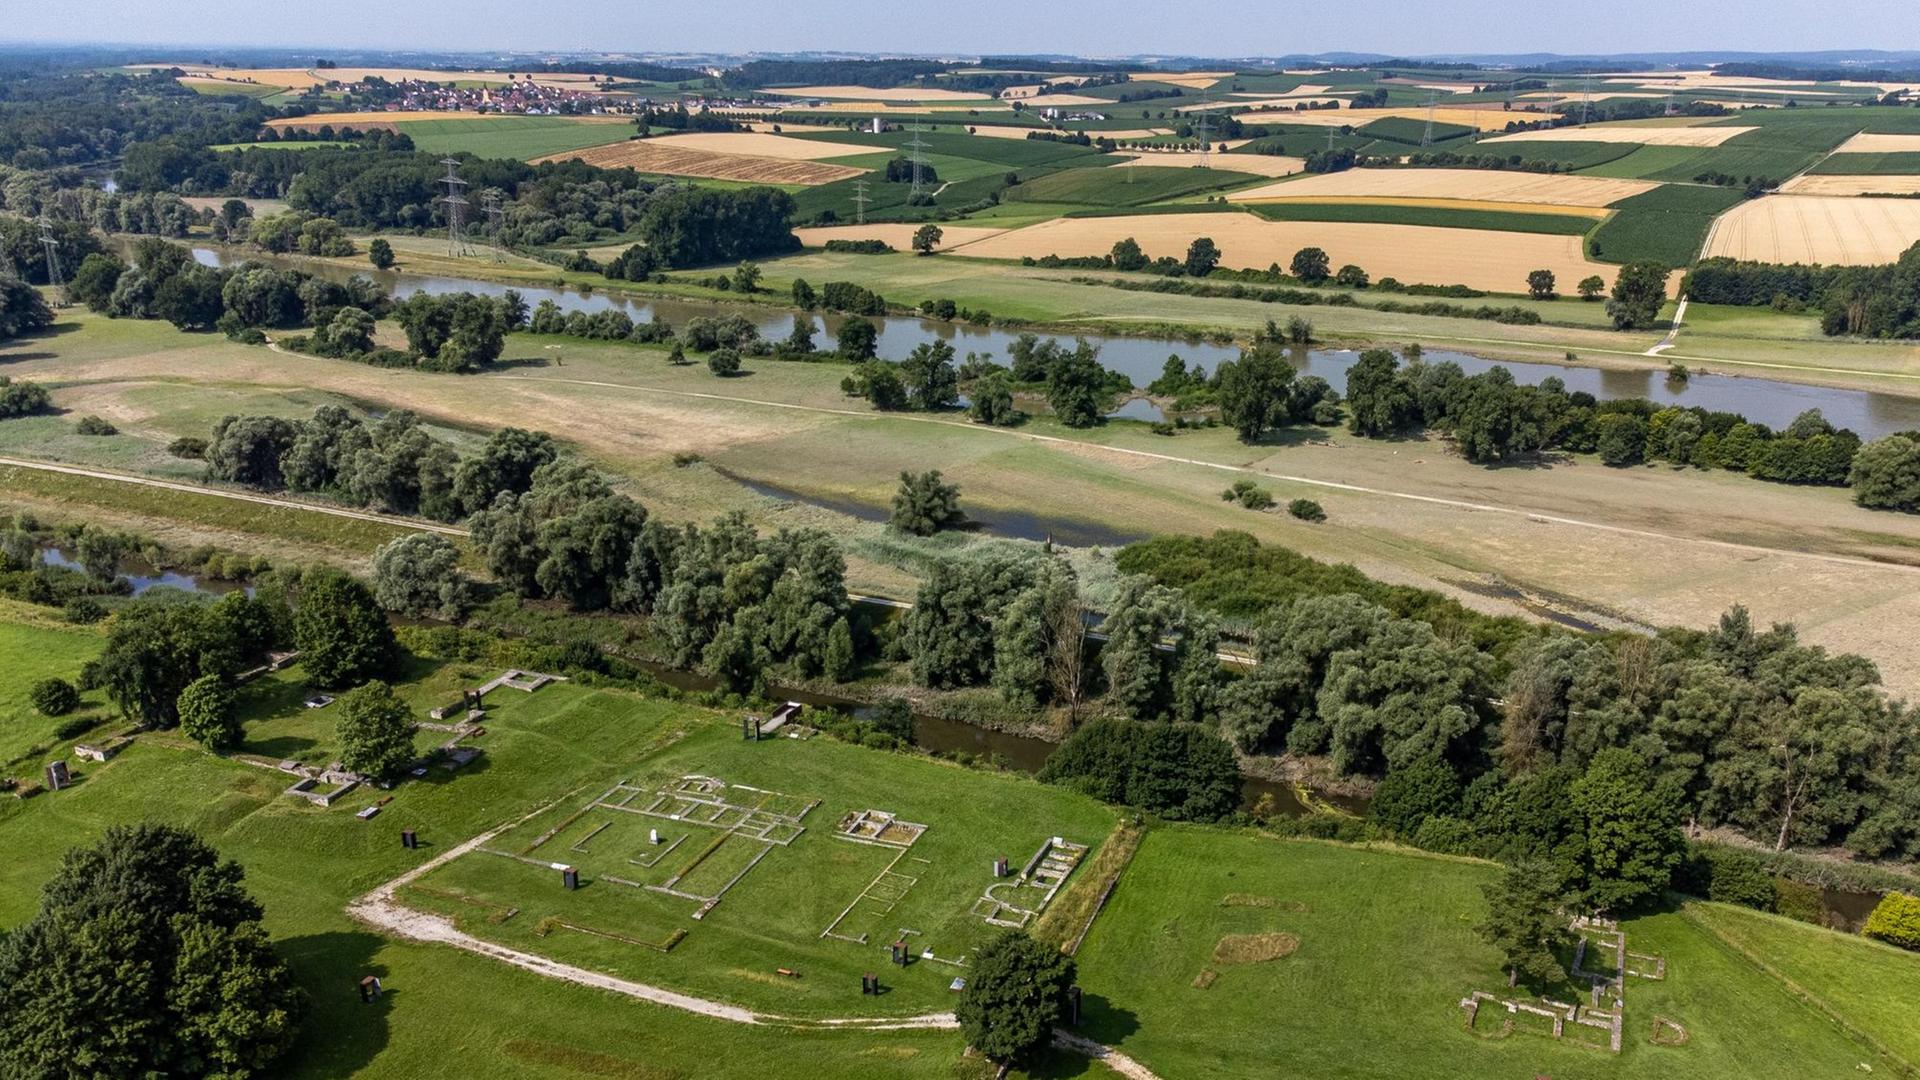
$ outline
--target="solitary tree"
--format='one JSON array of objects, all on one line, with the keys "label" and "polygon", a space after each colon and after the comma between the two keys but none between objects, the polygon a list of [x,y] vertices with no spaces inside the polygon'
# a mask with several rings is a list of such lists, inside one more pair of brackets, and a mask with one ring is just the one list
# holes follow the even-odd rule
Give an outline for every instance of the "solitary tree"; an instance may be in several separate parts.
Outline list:
[{"label": "solitary tree", "polygon": [[382,609],[405,615],[457,619],[470,601],[471,584],[459,567],[460,553],[451,541],[441,535],[423,532],[410,534],[386,544],[375,553],[373,571],[375,597]]},{"label": "solitary tree", "polygon": [[1897,433],[1864,445],[1855,455],[1851,467],[1849,481],[1855,501],[1862,506],[1911,512],[1920,511],[1920,440]]},{"label": "solitary tree", "polygon": [[1537,269],[1526,275],[1529,294],[1534,300],[1548,300],[1556,297],[1556,276],[1550,269]]},{"label": "solitary tree", "polygon": [[900,475],[900,486],[892,501],[889,525],[902,531],[925,537],[964,521],[964,515],[959,506],[959,487],[942,481],[939,470],[916,474],[903,471]]},{"label": "solitary tree", "polygon": [[308,677],[321,686],[353,685],[383,671],[391,661],[397,648],[393,632],[367,585],[337,569],[323,568],[310,572],[303,582],[293,620],[294,639]]},{"label": "solitary tree", "polygon": [[1644,262],[1627,265],[1618,272],[1607,307],[1608,313],[1617,329],[1632,329],[1650,325],[1656,318],[1666,298],[1666,284],[1670,269],[1663,264]]},{"label": "solitary tree", "polygon": [[234,692],[223,675],[215,673],[204,676],[187,685],[178,699],[181,731],[214,752],[222,752],[239,744],[242,733]]},{"label": "solitary tree", "polygon": [[1324,281],[1329,277],[1331,270],[1330,258],[1324,250],[1318,247],[1308,247],[1299,250],[1293,257],[1290,264],[1290,272],[1294,277],[1310,284],[1317,284]]},{"label": "solitary tree", "polygon": [[376,238],[369,242],[368,253],[369,262],[376,268],[384,270],[392,267],[395,263],[396,259],[394,251],[389,241],[383,238]]},{"label": "solitary tree", "polygon": [[732,290],[750,294],[758,291],[758,284],[763,272],[759,265],[750,261],[742,261],[737,267],[732,276]]},{"label": "solitary tree", "polygon": [[376,680],[367,683],[344,695],[339,702],[341,713],[337,731],[342,763],[350,770],[377,779],[388,778],[398,773],[414,759],[413,736],[414,724],[408,708],[386,683]]},{"label": "solitary tree", "polygon": [[34,682],[29,692],[29,699],[35,710],[44,716],[52,717],[65,715],[73,711],[80,703],[80,697],[76,688],[65,679],[53,677]]},{"label": "solitary tree", "polygon": [[708,366],[712,374],[722,377],[733,377],[741,372],[741,355],[736,349],[723,347],[713,350],[708,356]]},{"label": "solitary tree", "polygon": [[0,939],[0,1075],[24,1077],[107,1076],[216,1077],[229,1080],[272,1074],[274,1061],[293,1042],[305,999],[259,923],[263,910],[242,885],[243,869],[188,832],[172,825],[111,825],[96,845],[71,850],[42,894],[40,908],[30,921]]},{"label": "solitary tree", "polygon": [[1289,389],[1294,377],[1294,369],[1270,348],[1257,348],[1243,354],[1240,359],[1220,364],[1217,373],[1221,418],[1236,431],[1243,442],[1256,442],[1269,428],[1288,420]]},{"label": "solitary tree", "polygon": [[976,951],[970,961],[966,983],[955,1012],[969,1045],[993,1061],[1010,1064],[1028,1060],[1049,1043],[1076,975],[1073,960],[1019,931],[1010,931]]},{"label": "solitary tree", "polygon": [[920,226],[912,236],[911,245],[913,250],[920,255],[931,255],[939,245],[943,237],[943,231],[939,226],[929,223]]},{"label": "solitary tree", "polygon": [[1206,277],[1220,264],[1221,252],[1210,237],[1199,237],[1192,241],[1187,251],[1184,265],[1187,275],[1195,277]]},{"label": "solitary tree", "polygon": [[837,348],[844,360],[857,363],[873,359],[877,353],[878,330],[873,323],[860,316],[851,316],[843,322],[837,333]]},{"label": "solitary tree", "polygon": [[1490,912],[1478,928],[1482,939],[1499,951],[1512,983],[1524,980],[1537,987],[1555,981],[1563,972],[1554,950],[1571,942],[1572,935],[1559,897],[1554,890],[1555,875],[1547,865],[1524,863],[1509,867],[1482,888]]},{"label": "solitary tree", "polygon": [[1576,288],[1582,299],[1586,301],[1592,301],[1597,299],[1604,293],[1606,286],[1604,279],[1598,275],[1591,275],[1580,280],[1577,284]]}]

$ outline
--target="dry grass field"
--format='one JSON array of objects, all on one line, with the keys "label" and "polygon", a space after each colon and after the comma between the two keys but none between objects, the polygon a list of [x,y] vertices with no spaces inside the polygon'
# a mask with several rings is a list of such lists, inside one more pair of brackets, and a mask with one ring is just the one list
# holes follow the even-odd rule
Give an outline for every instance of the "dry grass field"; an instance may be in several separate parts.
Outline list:
[{"label": "dry grass field", "polygon": [[1233,202],[1326,201],[1330,198],[1368,197],[1401,200],[1468,200],[1548,206],[1599,207],[1654,189],[1656,183],[1633,180],[1486,170],[1417,169],[1352,169],[1334,173],[1325,173],[1237,192],[1227,197]]},{"label": "dry grass field", "polygon": [[1189,244],[1198,237],[1211,237],[1221,249],[1225,267],[1264,268],[1275,263],[1285,267],[1299,249],[1315,245],[1327,251],[1335,267],[1352,262],[1366,269],[1376,280],[1390,275],[1408,283],[1455,284],[1506,292],[1523,291],[1526,275],[1534,269],[1551,269],[1561,281],[1577,281],[1593,273],[1610,281],[1615,268],[1585,259],[1580,237],[1366,223],[1269,221],[1247,213],[1138,215],[1056,220],[1016,230],[967,245],[964,256],[1013,259],[1024,257],[1106,255],[1116,241],[1133,236],[1149,257],[1183,257]]},{"label": "dry grass field", "polygon": [[[642,172],[756,183],[816,186],[864,174],[864,169],[799,158],[716,151],[675,141],[684,138],[739,138],[780,141],[810,147],[826,147],[837,152],[839,148],[829,144],[784,140],[781,136],[750,134],[729,136],[715,134],[626,141],[551,155],[540,161],[580,159],[590,165],[607,168],[632,168]],[[868,148],[854,148],[861,153]]]},{"label": "dry grass field", "polygon": [[133,65],[137,68],[177,67],[184,71],[181,82],[238,82],[291,89],[304,89],[329,83],[356,83],[370,75],[391,81],[416,80],[444,83],[448,82],[505,84],[511,81],[530,81],[537,85],[576,90],[589,89],[599,76],[583,73],[537,73],[510,80],[507,72],[468,70],[447,71],[415,68],[340,68],[318,69],[284,68],[225,68],[194,64]]},{"label": "dry grass field", "polygon": [[800,161],[814,161],[861,155],[870,155],[885,149],[864,145],[788,138],[778,134],[739,132],[712,132],[659,136],[646,141],[657,145],[727,154]]},{"label": "dry grass field", "polygon": [[1862,153],[1901,153],[1920,152],[1920,134],[1888,134],[1861,132],[1853,136],[1834,150],[1835,154]]},{"label": "dry grass field", "polygon": [[[1205,156],[1208,167],[1261,176],[1278,178],[1295,175],[1305,169],[1304,159],[1298,157],[1255,154],[1239,154],[1227,155],[1217,152]],[[1198,166],[1203,155],[1185,151],[1121,151],[1116,154],[1150,166],[1176,167],[1185,165]],[[1124,164],[1112,168],[1126,168]]]},{"label": "dry grass field", "polygon": [[[1400,118],[1424,121],[1428,115],[1428,109],[1419,106],[1377,108],[1308,110],[1289,116],[1285,122],[1304,125],[1360,127],[1372,121],[1385,118]],[[1500,109],[1444,105],[1433,110],[1432,116],[1436,123],[1466,126],[1481,130],[1499,130],[1514,119],[1516,114]],[[1242,117],[1252,115],[1252,122],[1273,122],[1271,114],[1237,114]]]},{"label": "dry grass field", "polygon": [[[1482,141],[1487,144],[1526,142],[1593,142],[1692,147],[1708,147],[1719,146],[1731,138],[1758,129],[1741,126],[1634,127],[1611,124],[1580,128],[1569,127],[1534,130],[1493,137]],[[1628,95],[1652,97],[1659,95]]]},{"label": "dry grass field", "polygon": [[844,85],[817,85],[774,89],[770,93],[785,97],[888,102],[947,102],[992,100],[985,93],[922,88],[878,88]]},{"label": "dry grass field", "polygon": [[1749,200],[1717,219],[1706,243],[1705,255],[1777,263],[1815,263],[1841,265],[1873,265],[1893,262],[1920,238],[1920,200],[1810,195],[1782,195]]},{"label": "dry grass field", "polygon": [[[829,240],[839,239],[854,240],[878,239],[901,251],[910,251],[912,238],[919,227],[918,223],[869,224],[815,227],[794,229],[795,234],[806,247],[821,247]],[[1004,229],[962,225],[942,224],[942,241],[938,250],[949,251],[1004,233]]]},{"label": "dry grass field", "polygon": [[1851,175],[1804,174],[1787,181],[1779,190],[1786,194],[1850,197],[1881,194],[1904,195],[1920,194],[1920,175],[1899,175],[1877,174]]}]

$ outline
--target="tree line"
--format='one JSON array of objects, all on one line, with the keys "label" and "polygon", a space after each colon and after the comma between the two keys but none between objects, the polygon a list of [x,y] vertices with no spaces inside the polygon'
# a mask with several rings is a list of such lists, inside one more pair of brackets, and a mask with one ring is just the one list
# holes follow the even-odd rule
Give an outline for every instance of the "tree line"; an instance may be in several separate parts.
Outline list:
[{"label": "tree line", "polygon": [[1689,273],[1684,291],[1699,302],[1744,306],[1768,306],[1787,311],[1810,309],[1819,312],[1822,332],[1830,336],[1852,335],[1885,338],[1920,338],[1920,244],[1913,245],[1892,264],[1865,266],[1780,265],[1716,258],[1704,260]]}]

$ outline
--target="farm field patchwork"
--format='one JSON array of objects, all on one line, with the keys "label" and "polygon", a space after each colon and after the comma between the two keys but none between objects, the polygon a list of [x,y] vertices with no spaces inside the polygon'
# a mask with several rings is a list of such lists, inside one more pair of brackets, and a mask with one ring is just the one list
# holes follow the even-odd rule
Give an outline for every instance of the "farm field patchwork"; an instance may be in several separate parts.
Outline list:
[{"label": "farm field patchwork", "polygon": [[1779,195],[1748,201],[1725,214],[1715,224],[1706,244],[1706,255],[1779,263],[1818,263],[1842,265],[1873,265],[1893,262],[1920,237],[1920,200],[1825,196]]},{"label": "farm field patchwork", "polygon": [[1255,202],[1275,200],[1322,201],[1331,197],[1364,197],[1438,201],[1465,200],[1600,208],[1652,189],[1655,185],[1641,181],[1558,174],[1541,174],[1488,170],[1458,169],[1383,168],[1346,170],[1341,172],[1307,176],[1228,195],[1231,202]]},{"label": "farm field patchwork", "polygon": [[[899,1015],[951,1007],[950,981],[964,975],[967,954],[1008,926],[1026,926],[1064,889],[1081,883],[1073,869],[1113,830],[1115,815],[1091,800],[1022,777],[981,774],[918,758],[882,756],[825,738],[744,740],[733,723],[701,725],[657,757],[618,760],[619,776],[568,797],[400,891],[402,902],[449,915],[467,932],[535,953],[785,1015]],[[859,975],[878,971],[892,991],[871,1003],[858,993]],[[905,940],[914,963],[890,965],[889,945]],[[556,864],[576,867],[581,888],[565,890]],[[580,691],[557,686],[540,692],[565,701]],[[994,862],[1008,859],[1008,877],[995,878]]]}]

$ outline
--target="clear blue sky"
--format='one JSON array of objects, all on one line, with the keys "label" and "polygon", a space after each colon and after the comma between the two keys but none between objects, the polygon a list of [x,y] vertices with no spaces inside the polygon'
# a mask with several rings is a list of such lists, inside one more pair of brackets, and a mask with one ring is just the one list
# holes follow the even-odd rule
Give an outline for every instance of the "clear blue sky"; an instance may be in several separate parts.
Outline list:
[{"label": "clear blue sky", "polygon": [[1580,5],[1525,3],[1514,0],[1231,0],[1049,0],[672,0],[306,0],[13,0],[0,40],[25,41],[369,47],[428,50],[761,51],[823,50],[990,53],[1273,55],[1341,50],[1396,54],[1727,50],[1920,49],[1920,8],[1911,0],[1867,0],[1815,5],[1799,0],[1620,0]]}]

